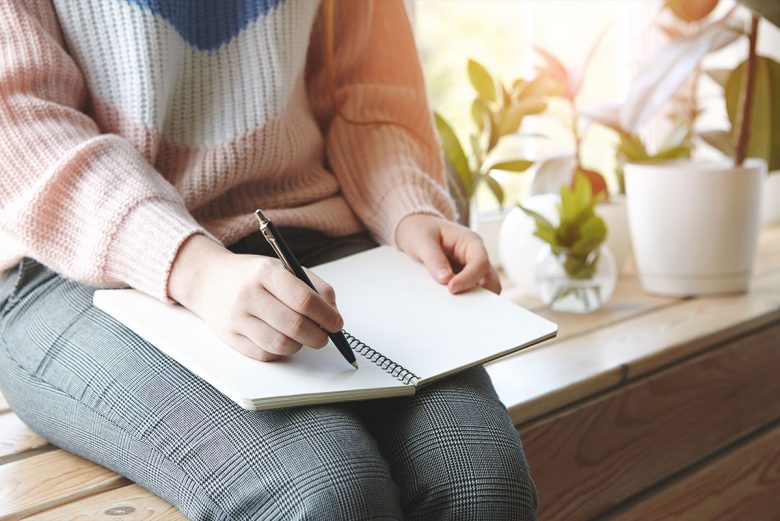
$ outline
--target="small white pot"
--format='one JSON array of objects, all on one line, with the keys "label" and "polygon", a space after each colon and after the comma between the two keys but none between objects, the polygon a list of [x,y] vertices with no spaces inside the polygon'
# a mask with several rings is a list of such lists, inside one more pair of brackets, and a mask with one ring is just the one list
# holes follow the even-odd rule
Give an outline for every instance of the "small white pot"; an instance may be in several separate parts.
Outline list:
[{"label": "small white pot", "polygon": [[500,230],[506,214],[506,210],[498,210],[498,211],[480,215],[475,211],[472,215],[472,221],[469,227],[481,236],[490,261],[493,266],[497,268],[501,266],[498,243]]},{"label": "small white pot", "polygon": [[749,159],[742,168],[735,168],[729,163],[674,161],[659,163],[633,163],[625,165],[625,174],[630,232],[641,283],[646,292],[660,295],[681,296],[744,292],[748,288],[754,260],[760,223],[763,182],[766,174],[766,162],[758,159]]},{"label": "small white pot", "polygon": [[762,224],[766,226],[780,224],[780,172],[774,171],[767,176],[764,188],[763,205],[762,220]]}]

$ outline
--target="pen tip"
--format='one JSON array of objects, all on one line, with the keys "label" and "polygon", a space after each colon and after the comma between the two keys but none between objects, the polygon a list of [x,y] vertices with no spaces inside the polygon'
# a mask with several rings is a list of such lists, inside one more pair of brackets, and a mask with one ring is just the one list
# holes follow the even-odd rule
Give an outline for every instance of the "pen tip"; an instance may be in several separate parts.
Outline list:
[{"label": "pen tip", "polygon": [[358,368],[357,362],[351,362],[351,364],[355,369],[359,369]]}]

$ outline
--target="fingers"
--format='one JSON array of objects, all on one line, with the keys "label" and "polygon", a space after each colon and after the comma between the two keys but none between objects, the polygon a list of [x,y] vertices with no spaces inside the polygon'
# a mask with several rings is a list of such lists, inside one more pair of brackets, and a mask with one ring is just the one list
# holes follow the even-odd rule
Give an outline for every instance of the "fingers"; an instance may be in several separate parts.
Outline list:
[{"label": "fingers", "polygon": [[249,314],[267,324],[280,333],[291,339],[297,343],[316,348],[324,347],[328,340],[327,332],[310,319],[288,307],[267,291],[262,291],[260,295],[247,304],[247,310]]},{"label": "fingers", "polygon": [[244,346],[248,352],[247,356],[259,359],[267,358],[260,351],[273,355],[273,359],[294,354],[302,348],[302,344],[283,334],[262,320],[247,314],[238,321],[235,333],[243,336],[249,340],[258,349],[254,350],[248,346]]},{"label": "fingers", "polygon": [[501,294],[502,286],[498,275],[492,266],[488,274],[480,280],[479,285],[492,292],[496,294]]},{"label": "fingers", "polygon": [[453,276],[452,267],[448,259],[443,250],[437,234],[436,237],[420,242],[415,252],[426,267],[432,277],[440,283],[445,284],[449,282]]},{"label": "fingers", "polygon": [[336,306],[336,298],[335,291],[332,287],[313,272],[306,268],[303,269],[307,274],[317,290],[318,293],[330,304]]},{"label": "fingers", "polygon": [[262,349],[247,337],[239,333],[232,333],[229,337],[224,339],[237,351],[250,358],[265,362],[270,362],[282,358],[281,356],[272,354]]},{"label": "fingers", "polygon": [[[451,293],[459,293],[472,288],[477,285],[480,280],[489,276],[492,269],[485,249],[480,239],[475,236],[474,238],[468,237],[463,239],[467,242],[459,248],[454,248],[455,260],[459,262],[463,265],[463,269],[454,276],[448,283],[448,288]],[[495,283],[491,280],[491,284],[495,287]]]},{"label": "fingers", "polygon": [[280,301],[294,311],[309,318],[321,327],[331,332],[339,332],[343,326],[343,320],[337,309],[325,299],[323,295],[318,294],[288,271],[278,269],[269,271],[263,279],[263,286]]}]

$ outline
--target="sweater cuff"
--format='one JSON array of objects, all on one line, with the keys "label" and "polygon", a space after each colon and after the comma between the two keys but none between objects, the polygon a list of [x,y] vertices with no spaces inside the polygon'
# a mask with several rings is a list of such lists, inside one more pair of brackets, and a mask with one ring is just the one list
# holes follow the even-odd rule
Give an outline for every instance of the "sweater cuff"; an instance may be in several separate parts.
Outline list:
[{"label": "sweater cuff", "polygon": [[219,240],[200,225],[179,202],[156,198],[141,201],[128,212],[116,230],[109,247],[104,266],[104,273],[107,278],[121,281],[164,302],[175,303],[168,293],[168,281],[174,259],[185,240],[195,233],[201,233],[221,244]]},{"label": "sweater cuff", "polygon": [[427,214],[450,220],[456,217],[455,207],[449,195],[442,188],[430,186],[430,190],[422,190],[420,185],[416,184],[405,183],[395,187],[386,194],[379,203],[375,218],[369,227],[378,243],[397,246],[396,235],[398,226],[405,217],[416,214]]}]

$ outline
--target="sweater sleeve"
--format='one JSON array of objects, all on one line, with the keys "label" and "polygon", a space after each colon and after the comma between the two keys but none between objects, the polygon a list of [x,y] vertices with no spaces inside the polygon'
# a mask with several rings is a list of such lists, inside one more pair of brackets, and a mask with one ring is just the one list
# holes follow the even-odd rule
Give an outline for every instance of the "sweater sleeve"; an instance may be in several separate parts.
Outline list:
[{"label": "sweater sleeve", "polygon": [[[452,219],[456,214],[454,203],[447,190],[441,150],[435,133],[425,91],[422,73],[407,12],[401,0],[339,0],[335,4],[335,28],[333,66],[335,81],[331,81],[325,61],[324,9],[321,9],[313,29],[307,61],[307,84],[313,108],[325,135],[327,160],[341,187],[343,196],[376,239],[382,244],[395,244],[395,230],[403,218],[412,214],[424,213]],[[346,119],[361,122],[379,121],[383,123],[357,125],[347,121],[334,110],[333,99]]]},{"label": "sweater sleeve", "polygon": [[76,64],[66,52],[56,15],[48,0],[0,0],[0,179],[0,228],[24,248],[25,252],[64,276],[89,284],[106,287],[131,286],[166,302],[173,302],[166,289],[172,263],[180,245],[192,234],[200,233],[218,240],[198,224],[186,209],[179,192],[150,165],[128,141],[117,135],[101,133],[95,122],[83,112],[88,95],[84,77]]}]

